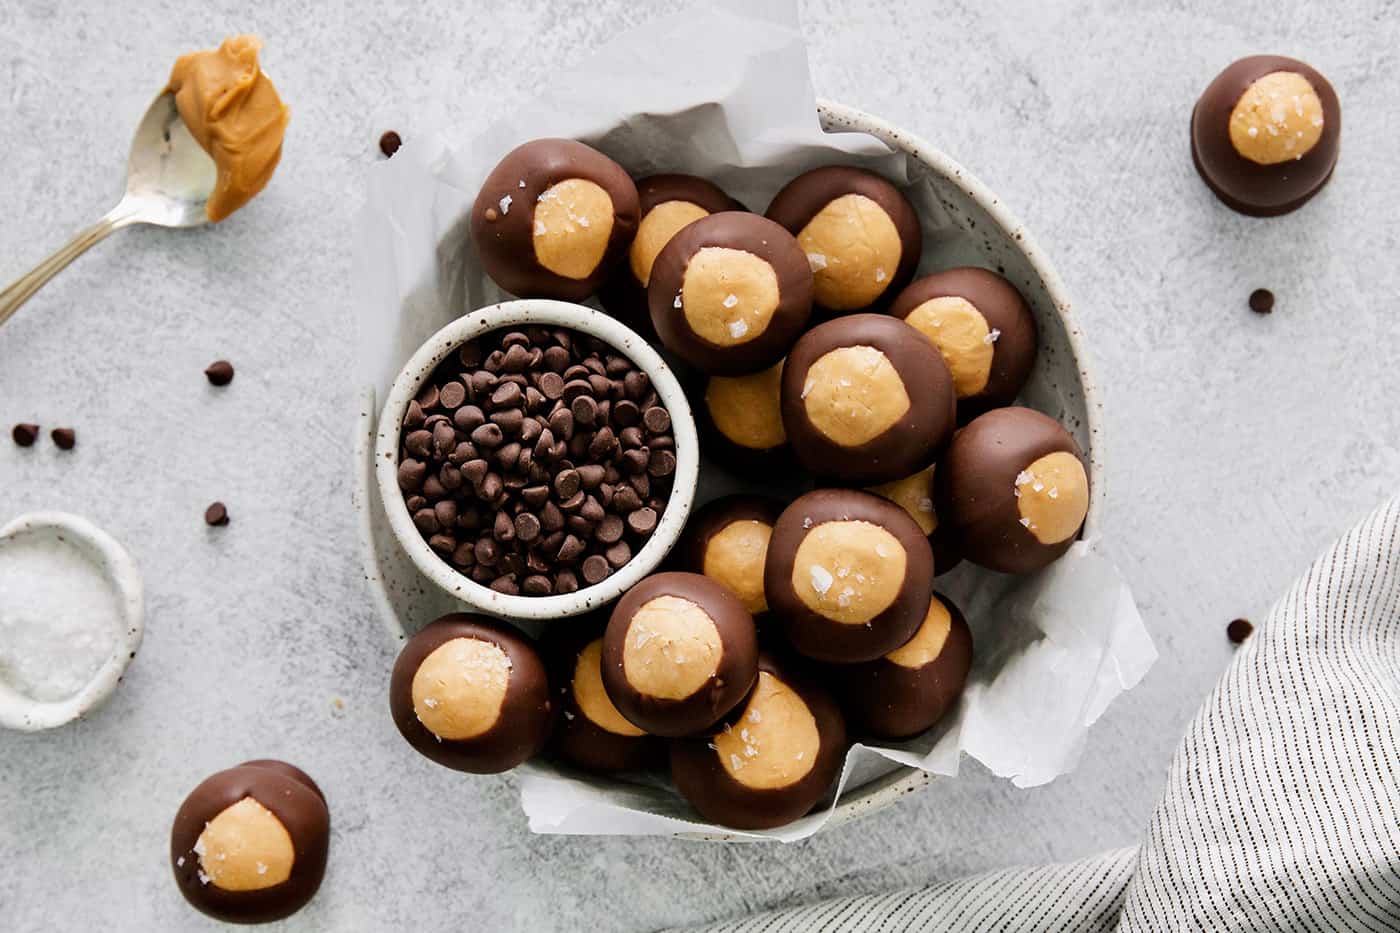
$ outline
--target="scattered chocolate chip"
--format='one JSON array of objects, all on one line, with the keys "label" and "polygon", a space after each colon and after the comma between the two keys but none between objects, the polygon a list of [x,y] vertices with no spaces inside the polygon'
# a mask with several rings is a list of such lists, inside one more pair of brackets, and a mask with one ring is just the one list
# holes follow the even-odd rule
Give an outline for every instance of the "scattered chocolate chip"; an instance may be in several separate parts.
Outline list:
[{"label": "scattered chocolate chip", "polygon": [[28,423],[19,423],[14,426],[12,430],[12,436],[14,443],[22,447],[29,447],[34,444],[38,436],[40,430],[38,424]]},{"label": "scattered chocolate chip", "polygon": [[73,449],[76,443],[76,435],[74,429],[70,428],[56,428],[51,431],[51,438],[54,444],[62,450],[69,450]]},{"label": "scattered chocolate chip", "polygon": [[655,434],[665,433],[670,429],[671,421],[668,411],[658,406],[652,406],[643,413],[643,423],[648,432]]},{"label": "scattered chocolate chip", "polygon": [[666,477],[672,475],[676,467],[676,457],[670,450],[651,450],[647,470],[653,477]]},{"label": "scattered chocolate chip", "polygon": [[224,503],[216,501],[208,506],[204,514],[204,520],[208,526],[226,526],[229,522],[229,515],[226,507]]},{"label": "scattered chocolate chip", "polygon": [[1241,618],[1237,618],[1229,623],[1227,627],[1227,636],[1232,643],[1236,644],[1241,644],[1252,634],[1254,627],[1247,619]]},{"label": "scattered chocolate chip", "polygon": [[612,570],[607,559],[603,555],[595,554],[584,559],[581,569],[583,578],[590,585],[598,583],[607,578]]},{"label": "scattered chocolate chip", "polygon": [[640,536],[648,536],[655,530],[658,519],[656,512],[647,506],[631,512],[627,517],[626,522],[627,526],[631,531]]},{"label": "scattered chocolate chip", "polygon": [[398,132],[391,130],[383,133],[379,140],[379,148],[382,154],[387,158],[392,158],[402,145],[402,140]]},{"label": "scattered chocolate chip", "polygon": [[1253,291],[1249,296],[1248,303],[1251,310],[1260,314],[1267,314],[1272,312],[1276,298],[1270,290],[1261,288]]},{"label": "scattered chocolate chip", "polygon": [[228,360],[218,360],[209,365],[204,372],[210,384],[219,387],[228,385],[234,378],[234,366]]}]

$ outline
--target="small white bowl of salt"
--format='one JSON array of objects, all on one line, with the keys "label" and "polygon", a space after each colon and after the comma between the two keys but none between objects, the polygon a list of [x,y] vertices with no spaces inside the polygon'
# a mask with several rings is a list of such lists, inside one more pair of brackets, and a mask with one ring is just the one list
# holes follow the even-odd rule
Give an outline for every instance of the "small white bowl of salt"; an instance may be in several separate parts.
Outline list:
[{"label": "small white bowl of salt", "polygon": [[135,563],[119,542],[84,518],[61,512],[36,512],[21,516],[0,529],[0,727],[33,732],[63,725],[99,707],[112,692],[141,643],[143,602],[141,579]]}]

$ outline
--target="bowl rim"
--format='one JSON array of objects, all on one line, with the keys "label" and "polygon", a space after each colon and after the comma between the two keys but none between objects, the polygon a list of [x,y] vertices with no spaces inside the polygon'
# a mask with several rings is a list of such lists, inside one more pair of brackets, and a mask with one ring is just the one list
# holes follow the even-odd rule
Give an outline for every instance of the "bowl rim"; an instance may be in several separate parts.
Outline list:
[{"label": "bowl rim", "polygon": [[144,603],[142,579],[135,561],[119,542],[88,519],[75,514],[58,511],[37,511],[23,514],[0,527],[0,541],[49,530],[71,536],[96,564],[96,568],[113,586],[119,605],[122,627],[114,637],[109,655],[85,685],[71,696],[53,701],[31,699],[7,686],[0,694],[0,727],[26,732],[35,732],[62,726],[100,707],[113,692],[142,643]]},{"label": "bowl rim", "polygon": [[[602,311],[562,300],[525,298],[509,300],[470,311],[443,326],[416,350],[392,383],[376,426],[375,466],[381,502],[395,538],[420,572],[447,594],[475,610],[511,620],[554,621],[576,616],[616,600],[660,564],[677,542],[688,518],[698,482],[699,462],[698,436],[690,406],[680,381],[661,355],[633,330]],[[623,353],[647,374],[671,417],[677,460],[671,494],[657,526],[643,547],[622,567],[602,581],[572,593],[538,597],[502,594],[475,582],[452,567],[427,545],[412,520],[397,482],[402,414],[437,365],[468,340],[512,325],[563,326],[595,337]]]}]

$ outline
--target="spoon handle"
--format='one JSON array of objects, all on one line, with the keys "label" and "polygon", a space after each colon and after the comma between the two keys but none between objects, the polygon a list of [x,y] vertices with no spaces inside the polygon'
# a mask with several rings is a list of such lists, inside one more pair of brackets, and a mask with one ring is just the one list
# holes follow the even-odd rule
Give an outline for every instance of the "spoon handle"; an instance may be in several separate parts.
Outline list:
[{"label": "spoon handle", "polygon": [[0,292],[0,325],[4,324],[27,300],[52,278],[80,255],[114,231],[137,220],[129,205],[124,201],[110,211],[96,223],[82,230],[70,241]]}]

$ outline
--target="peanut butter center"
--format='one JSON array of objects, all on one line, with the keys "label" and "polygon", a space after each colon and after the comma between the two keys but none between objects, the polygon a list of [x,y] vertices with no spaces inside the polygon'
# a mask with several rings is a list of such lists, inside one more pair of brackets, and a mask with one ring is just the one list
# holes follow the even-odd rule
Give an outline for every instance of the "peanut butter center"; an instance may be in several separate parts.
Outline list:
[{"label": "peanut butter center", "polygon": [[578,656],[572,680],[572,688],[577,706],[582,714],[590,721],[603,730],[618,735],[632,737],[644,735],[644,731],[634,725],[620,714],[606,693],[601,675],[602,638],[588,644]]},{"label": "peanut butter center", "polygon": [[444,740],[466,740],[482,735],[493,727],[499,718],[506,695],[512,666],[508,655],[497,645],[477,638],[459,637],[443,643],[425,658],[414,675],[411,691],[415,713],[422,724],[437,737]]},{"label": "peanut butter center", "polygon": [[902,507],[917,523],[925,535],[932,534],[938,524],[933,502],[933,481],[935,467],[931,466],[915,474],[867,489],[868,490]]},{"label": "peanut butter center", "polygon": [[1015,492],[1021,524],[1042,544],[1050,545],[1062,542],[1074,536],[1085,521],[1089,499],[1087,474],[1080,459],[1069,452],[1057,451],[1037,459],[1015,478]]},{"label": "peanut butter center", "polygon": [[593,274],[606,252],[615,219],[613,202],[605,190],[595,182],[580,178],[570,178],[556,183],[541,193],[535,205],[533,219],[533,246],[536,259],[542,267],[565,278],[584,279]]},{"label": "peanut butter center", "polygon": [[741,520],[732,522],[711,537],[706,547],[701,572],[733,592],[753,615],[768,610],[763,583],[764,565],[773,527],[757,520]]},{"label": "peanut butter center", "polygon": [[907,555],[899,541],[885,528],[865,521],[842,520],[825,522],[810,529],[799,544],[793,562],[791,585],[803,604],[823,617],[844,624],[863,624],[870,621],[894,603],[904,583]]},{"label": "peanut butter center", "polygon": [[817,359],[808,370],[802,393],[802,398],[807,417],[817,431],[835,444],[845,447],[858,447],[882,435],[897,423],[910,409],[910,399],[902,379],[887,355],[873,347],[858,345],[833,349]]},{"label": "peanut butter center", "polygon": [[922,333],[940,352],[952,375],[957,396],[963,398],[977,395],[985,388],[990,377],[997,333],[993,333],[982,313],[970,302],[961,297],[947,296],[928,300],[919,305],[905,318],[906,322]]},{"label": "peanut butter center", "polygon": [[747,787],[760,790],[784,788],[797,783],[811,771],[820,750],[820,736],[814,716],[800,695],[776,676],[766,671],[760,671],[757,683],[747,702],[739,721],[715,737],[714,744],[722,766],[731,778]]},{"label": "peanut butter center", "polygon": [[283,883],[289,878],[295,858],[295,850],[290,834],[277,816],[252,797],[245,797],[222,811],[206,824],[194,847],[194,851],[200,862],[201,880],[227,891],[257,891]]},{"label": "peanut butter center", "polygon": [[636,610],[627,629],[623,651],[623,671],[626,681],[642,695],[656,698],[678,700],[692,696],[716,675],[723,651],[721,639],[714,621],[700,606],[683,598],[666,595],[648,601]]},{"label": "peanut butter center", "polygon": [[796,236],[808,258],[814,275],[814,297],[819,304],[837,311],[852,310],[871,304],[887,289],[900,264],[903,245],[895,224],[884,209],[870,198],[857,194],[847,194],[834,199],[822,208]]},{"label": "peanut butter center", "polygon": [[1300,159],[1317,144],[1323,132],[1325,120],[1320,99],[1309,81],[1297,72],[1278,71],[1267,74],[1250,85],[1232,110],[1229,121],[1229,132],[1232,145],[1241,156],[1259,164],[1270,165]]},{"label": "peanut butter center", "polygon": [[747,251],[723,247],[703,247],[690,258],[682,279],[681,308],[689,328],[702,339],[717,346],[731,346],[749,342],[764,333],[779,305],[780,289],[776,272],[769,262]]},{"label": "peanut butter center", "polygon": [[654,261],[659,253],[681,229],[693,222],[707,216],[709,212],[695,203],[681,200],[671,200],[658,204],[642,218],[629,252],[629,264],[634,277],[644,287],[648,285]]},{"label": "peanut butter center", "polygon": [[951,628],[951,614],[942,601],[935,596],[931,600],[925,618],[911,640],[899,648],[886,654],[886,659],[902,667],[918,670],[936,660],[941,653]]},{"label": "peanut butter center", "polygon": [[773,366],[756,374],[738,377],[711,377],[708,382],[705,399],[712,421],[721,434],[737,445],[755,450],[766,450],[782,445],[787,439],[781,416],[780,397],[783,360]]}]

